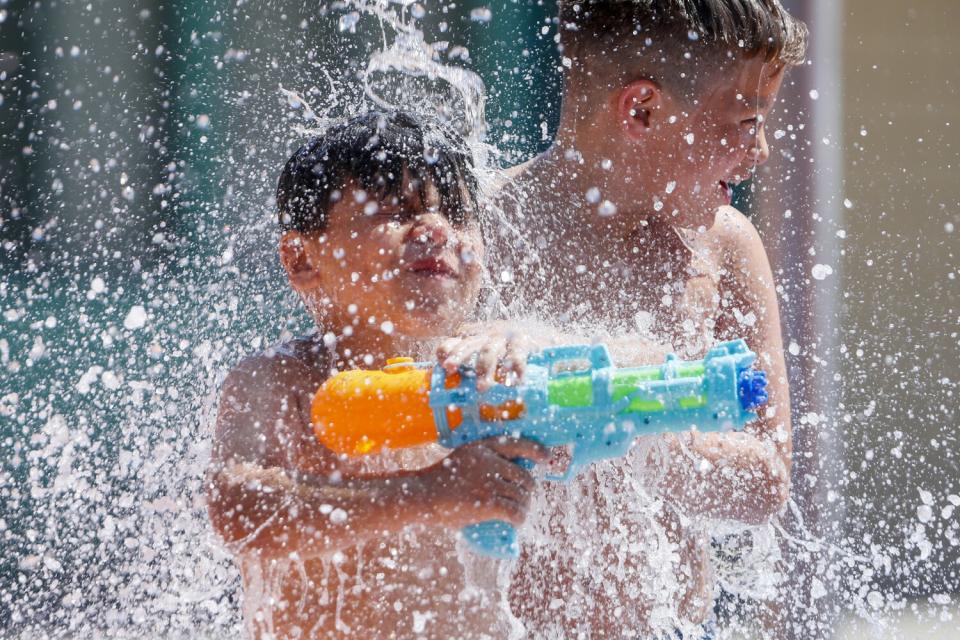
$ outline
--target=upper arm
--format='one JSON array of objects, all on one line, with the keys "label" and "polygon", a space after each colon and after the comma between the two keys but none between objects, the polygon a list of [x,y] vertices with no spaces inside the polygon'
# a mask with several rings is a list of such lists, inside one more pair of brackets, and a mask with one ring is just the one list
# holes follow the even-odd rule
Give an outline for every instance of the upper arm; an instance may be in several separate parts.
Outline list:
[{"label": "upper arm", "polygon": [[757,366],[767,372],[769,401],[765,408],[759,411],[760,419],[748,426],[748,430],[774,444],[785,464],[789,465],[792,446],[789,393],[776,288],[768,258],[757,230],[741,213],[731,208],[724,208],[718,217],[720,246],[722,258],[723,274],[720,285],[723,304],[718,319],[716,332],[719,339],[726,340],[742,337],[758,355]]},{"label": "upper arm", "polygon": [[279,376],[274,372],[268,359],[260,357],[246,359],[228,374],[221,390],[212,455],[212,465],[219,466],[241,463],[251,463],[266,467],[288,467],[287,451],[291,444],[285,434],[296,430],[299,417],[295,401],[290,389],[285,389]]}]

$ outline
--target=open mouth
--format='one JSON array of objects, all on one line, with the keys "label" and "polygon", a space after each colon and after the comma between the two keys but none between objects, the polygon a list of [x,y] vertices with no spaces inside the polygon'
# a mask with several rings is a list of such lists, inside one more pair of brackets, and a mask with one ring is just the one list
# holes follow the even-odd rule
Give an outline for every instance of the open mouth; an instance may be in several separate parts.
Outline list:
[{"label": "open mouth", "polygon": [[733,195],[733,188],[727,181],[721,180],[719,183],[719,188],[726,204],[729,205],[732,203]]},{"label": "open mouth", "polygon": [[455,269],[446,261],[437,257],[425,257],[417,260],[411,263],[408,268],[409,271],[415,274],[426,277],[449,278],[457,278],[458,275]]}]

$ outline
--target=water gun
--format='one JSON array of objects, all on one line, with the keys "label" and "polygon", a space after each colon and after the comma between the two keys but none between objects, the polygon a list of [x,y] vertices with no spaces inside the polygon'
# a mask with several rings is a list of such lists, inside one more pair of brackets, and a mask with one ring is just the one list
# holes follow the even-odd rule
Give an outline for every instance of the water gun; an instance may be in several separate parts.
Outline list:
[{"label": "water gun", "polygon": [[[312,402],[312,422],[318,439],[335,453],[356,456],[432,443],[452,449],[484,438],[505,435],[530,439],[548,447],[569,446],[571,460],[563,476],[548,476],[549,480],[567,482],[593,461],[624,456],[637,436],[697,429],[704,431],[739,429],[756,417],[755,410],[767,402],[765,373],[751,366],[757,358],[742,339],[718,344],[702,360],[684,361],[671,354],[662,365],[625,368],[614,367],[607,348],[602,344],[553,347],[530,356],[523,379],[516,385],[497,384],[479,393],[473,371],[467,366],[450,375],[439,365],[414,362],[412,358],[391,358],[383,369],[344,371],[325,381]],[[491,520],[466,527],[462,532],[470,545],[479,553],[498,558],[514,558],[518,553],[515,530],[507,521]],[[529,460],[518,462],[529,469]]]}]

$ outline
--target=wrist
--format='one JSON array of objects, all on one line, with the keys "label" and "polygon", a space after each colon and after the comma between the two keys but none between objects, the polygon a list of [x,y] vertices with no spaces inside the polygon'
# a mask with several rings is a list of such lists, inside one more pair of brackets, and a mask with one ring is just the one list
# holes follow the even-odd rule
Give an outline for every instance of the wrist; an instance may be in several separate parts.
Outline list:
[{"label": "wrist", "polygon": [[442,506],[437,489],[437,473],[442,470],[441,462],[403,478],[403,482],[398,500],[405,505],[404,510],[412,522],[432,524],[446,524],[446,511]]}]

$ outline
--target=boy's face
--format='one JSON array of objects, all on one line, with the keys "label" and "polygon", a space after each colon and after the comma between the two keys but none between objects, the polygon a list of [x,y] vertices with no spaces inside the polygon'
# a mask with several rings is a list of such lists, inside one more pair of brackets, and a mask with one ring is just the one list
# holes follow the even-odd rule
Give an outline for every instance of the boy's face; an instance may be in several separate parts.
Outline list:
[{"label": "boy's face", "polygon": [[653,175],[653,183],[648,178],[645,190],[656,194],[663,204],[661,211],[668,214],[676,210],[677,223],[692,228],[711,227],[717,207],[730,204],[729,188],[749,178],[757,166],[765,162],[769,156],[764,125],[776,100],[784,75],[784,68],[756,57],[736,62],[730,69],[720,72],[722,78],[694,100],[679,100],[665,92],[659,122],[645,142],[645,151],[651,159],[647,172]]},{"label": "boy's face", "polygon": [[[323,306],[316,314],[329,322],[354,325],[354,329],[393,332],[416,339],[449,335],[474,309],[478,299],[484,260],[482,240],[475,212],[468,212],[466,222],[455,224],[443,214],[437,189],[427,183],[422,199],[414,182],[405,178],[402,197],[379,201],[352,182],[348,183],[337,200],[328,208],[328,223],[323,233],[304,235],[303,240],[316,276],[316,285],[312,292],[301,291],[310,304]],[[331,326],[331,330],[338,331],[343,327]]]}]

